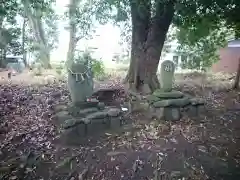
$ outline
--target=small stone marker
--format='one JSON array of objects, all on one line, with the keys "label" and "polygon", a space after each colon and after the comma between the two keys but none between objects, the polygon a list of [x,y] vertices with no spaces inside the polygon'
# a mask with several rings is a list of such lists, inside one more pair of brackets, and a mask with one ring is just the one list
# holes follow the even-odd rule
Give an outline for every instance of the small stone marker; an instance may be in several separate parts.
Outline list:
[{"label": "small stone marker", "polygon": [[175,70],[175,66],[173,62],[169,60],[166,60],[162,62],[160,72],[160,80],[161,90],[166,92],[170,92],[172,90],[173,80]]}]

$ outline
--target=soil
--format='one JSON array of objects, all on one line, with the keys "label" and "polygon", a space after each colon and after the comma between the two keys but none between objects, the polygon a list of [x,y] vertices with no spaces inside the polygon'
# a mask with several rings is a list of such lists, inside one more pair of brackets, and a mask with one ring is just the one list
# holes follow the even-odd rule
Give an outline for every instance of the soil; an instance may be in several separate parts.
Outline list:
[{"label": "soil", "polygon": [[240,92],[227,90],[217,91],[210,88],[202,89],[189,89],[185,86],[177,88],[182,91],[199,97],[203,97],[206,101],[206,111],[198,117],[192,118],[185,114],[179,123],[150,121],[145,112],[132,114],[126,118],[130,123],[117,132],[108,132],[89,137],[83,139],[79,138],[79,143],[72,145],[65,143],[59,136],[59,131],[55,126],[51,118],[54,113],[53,106],[60,103],[68,101],[69,94],[64,83],[56,83],[39,85],[10,83],[2,82],[0,96],[1,96],[0,109],[1,120],[0,133],[1,146],[0,153],[0,179],[41,179],[86,180],[90,179],[99,180],[119,180],[164,179],[168,180],[177,179],[194,179],[205,180],[209,179],[224,180],[236,180],[240,178],[240,170],[239,166],[240,158]]}]

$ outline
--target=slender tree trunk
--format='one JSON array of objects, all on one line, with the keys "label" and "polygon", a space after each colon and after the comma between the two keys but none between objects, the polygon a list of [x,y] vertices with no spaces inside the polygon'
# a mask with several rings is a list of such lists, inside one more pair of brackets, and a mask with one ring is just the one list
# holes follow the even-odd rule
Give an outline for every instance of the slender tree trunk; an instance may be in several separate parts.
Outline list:
[{"label": "slender tree trunk", "polygon": [[[1,68],[5,68],[6,66],[6,46],[7,46],[6,42],[2,43],[4,42],[1,42],[0,55],[0,66]],[[1,33],[3,32],[1,32],[3,29],[3,23],[4,17],[0,17],[0,31],[1,36],[3,36]]]},{"label": "slender tree trunk", "polygon": [[240,81],[239,83],[240,77],[240,59],[239,57],[239,62],[236,76],[235,81],[233,87],[233,89],[239,89],[240,88],[239,85]]},{"label": "slender tree trunk", "polygon": [[77,33],[76,24],[76,16],[77,6],[79,2],[79,0],[70,0],[69,9],[69,18],[70,34],[69,45],[68,49],[67,58],[67,67],[71,67],[71,66],[74,61],[74,56],[77,42],[76,37],[76,31]]},{"label": "slender tree trunk", "polygon": [[[126,79],[129,83],[131,89],[138,91],[146,91],[145,86],[146,84],[152,92],[160,86],[157,76],[157,71],[162,49],[164,44],[165,39],[174,14],[174,1],[170,0],[164,3],[160,1],[156,5],[156,11],[155,15],[151,19],[151,6],[150,1],[144,1],[136,0],[131,3],[132,27],[132,46],[130,67]],[[143,6],[142,3],[146,3]],[[141,7],[145,7],[142,10]]]},{"label": "slender tree trunk", "polygon": [[26,25],[26,20],[25,16],[24,16],[22,28],[22,48],[23,60],[25,67],[29,67],[28,66],[26,59],[25,43],[25,37],[26,33],[25,35]]}]

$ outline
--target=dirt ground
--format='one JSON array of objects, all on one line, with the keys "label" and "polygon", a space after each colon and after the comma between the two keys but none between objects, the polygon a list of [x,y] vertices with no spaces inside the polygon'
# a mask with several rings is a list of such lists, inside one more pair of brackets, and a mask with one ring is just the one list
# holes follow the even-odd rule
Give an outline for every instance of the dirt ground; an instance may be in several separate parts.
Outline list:
[{"label": "dirt ground", "polygon": [[[59,133],[52,120],[53,108],[56,104],[67,101],[69,95],[65,83],[54,83],[33,85],[33,77],[25,73],[14,77],[10,83],[6,80],[1,82],[0,97],[0,139],[1,143],[0,150],[0,179],[48,180],[52,179],[71,180],[131,180],[149,179],[159,180],[188,179],[205,180],[209,179],[224,180],[236,180],[240,178],[240,92],[230,90],[229,79],[225,80],[226,84],[220,89],[216,79],[213,87],[209,84],[213,81],[201,76],[183,76],[176,80],[175,88],[189,94],[204,98],[207,103],[205,112],[198,117],[191,118],[185,114],[178,123],[164,122],[157,123],[149,120],[145,113],[136,113],[126,117],[131,124],[127,125],[117,132],[109,132],[79,140],[79,144],[73,146],[66,143],[59,138]],[[117,82],[112,82],[103,86],[112,86]],[[18,83],[19,79],[29,83]],[[201,79],[200,83],[196,83],[196,79]],[[117,84],[120,89],[122,84]],[[219,80],[222,84],[224,80]]]}]

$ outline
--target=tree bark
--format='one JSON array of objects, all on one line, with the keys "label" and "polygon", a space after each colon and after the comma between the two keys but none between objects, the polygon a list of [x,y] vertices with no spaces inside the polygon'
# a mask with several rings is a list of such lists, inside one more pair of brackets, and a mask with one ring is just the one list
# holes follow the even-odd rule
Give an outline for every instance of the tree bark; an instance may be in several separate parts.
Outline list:
[{"label": "tree bark", "polygon": [[26,20],[25,15],[23,19],[22,32],[22,48],[23,62],[26,68],[27,66],[28,68],[28,64],[26,60],[26,56],[25,45],[25,40],[26,32],[25,34],[26,26]]},{"label": "tree bark", "polygon": [[79,2],[79,0],[70,0],[69,9],[69,18],[70,34],[69,45],[68,49],[67,58],[67,66],[70,67],[74,61],[75,55],[75,51],[77,42],[76,33],[77,32],[76,25],[76,16],[77,6]]},{"label": "tree bark", "polygon": [[[142,91],[146,91],[144,85],[147,85],[149,90],[153,91],[160,86],[157,76],[157,71],[162,49],[164,44],[165,39],[174,14],[174,1],[172,0],[163,3],[160,1],[156,2],[155,14],[151,19],[151,7],[150,0],[142,1],[138,0],[134,0],[134,2],[131,2],[132,28],[132,41],[131,60],[129,70],[126,79],[130,85],[130,88],[140,92]],[[141,4],[146,3],[143,5]]]},{"label": "tree bark", "polygon": [[239,62],[236,76],[235,81],[233,87],[233,89],[239,89],[240,87],[239,85],[240,81],[239,83],[240,77],[240,59],[239,57]]},{"label": "tree bark", "polygon": [[24,10],[29,21],[32,29],[35,35],[35,38],[38,45],[40,55],[40,59],[43,66],[45,69],[51,68],[50,59],[50,52],[46,39],[42,23],[41,16],[41,10],[35,9],[33,13],[30,6],[30,2],[27,0],[23,0]]}]

